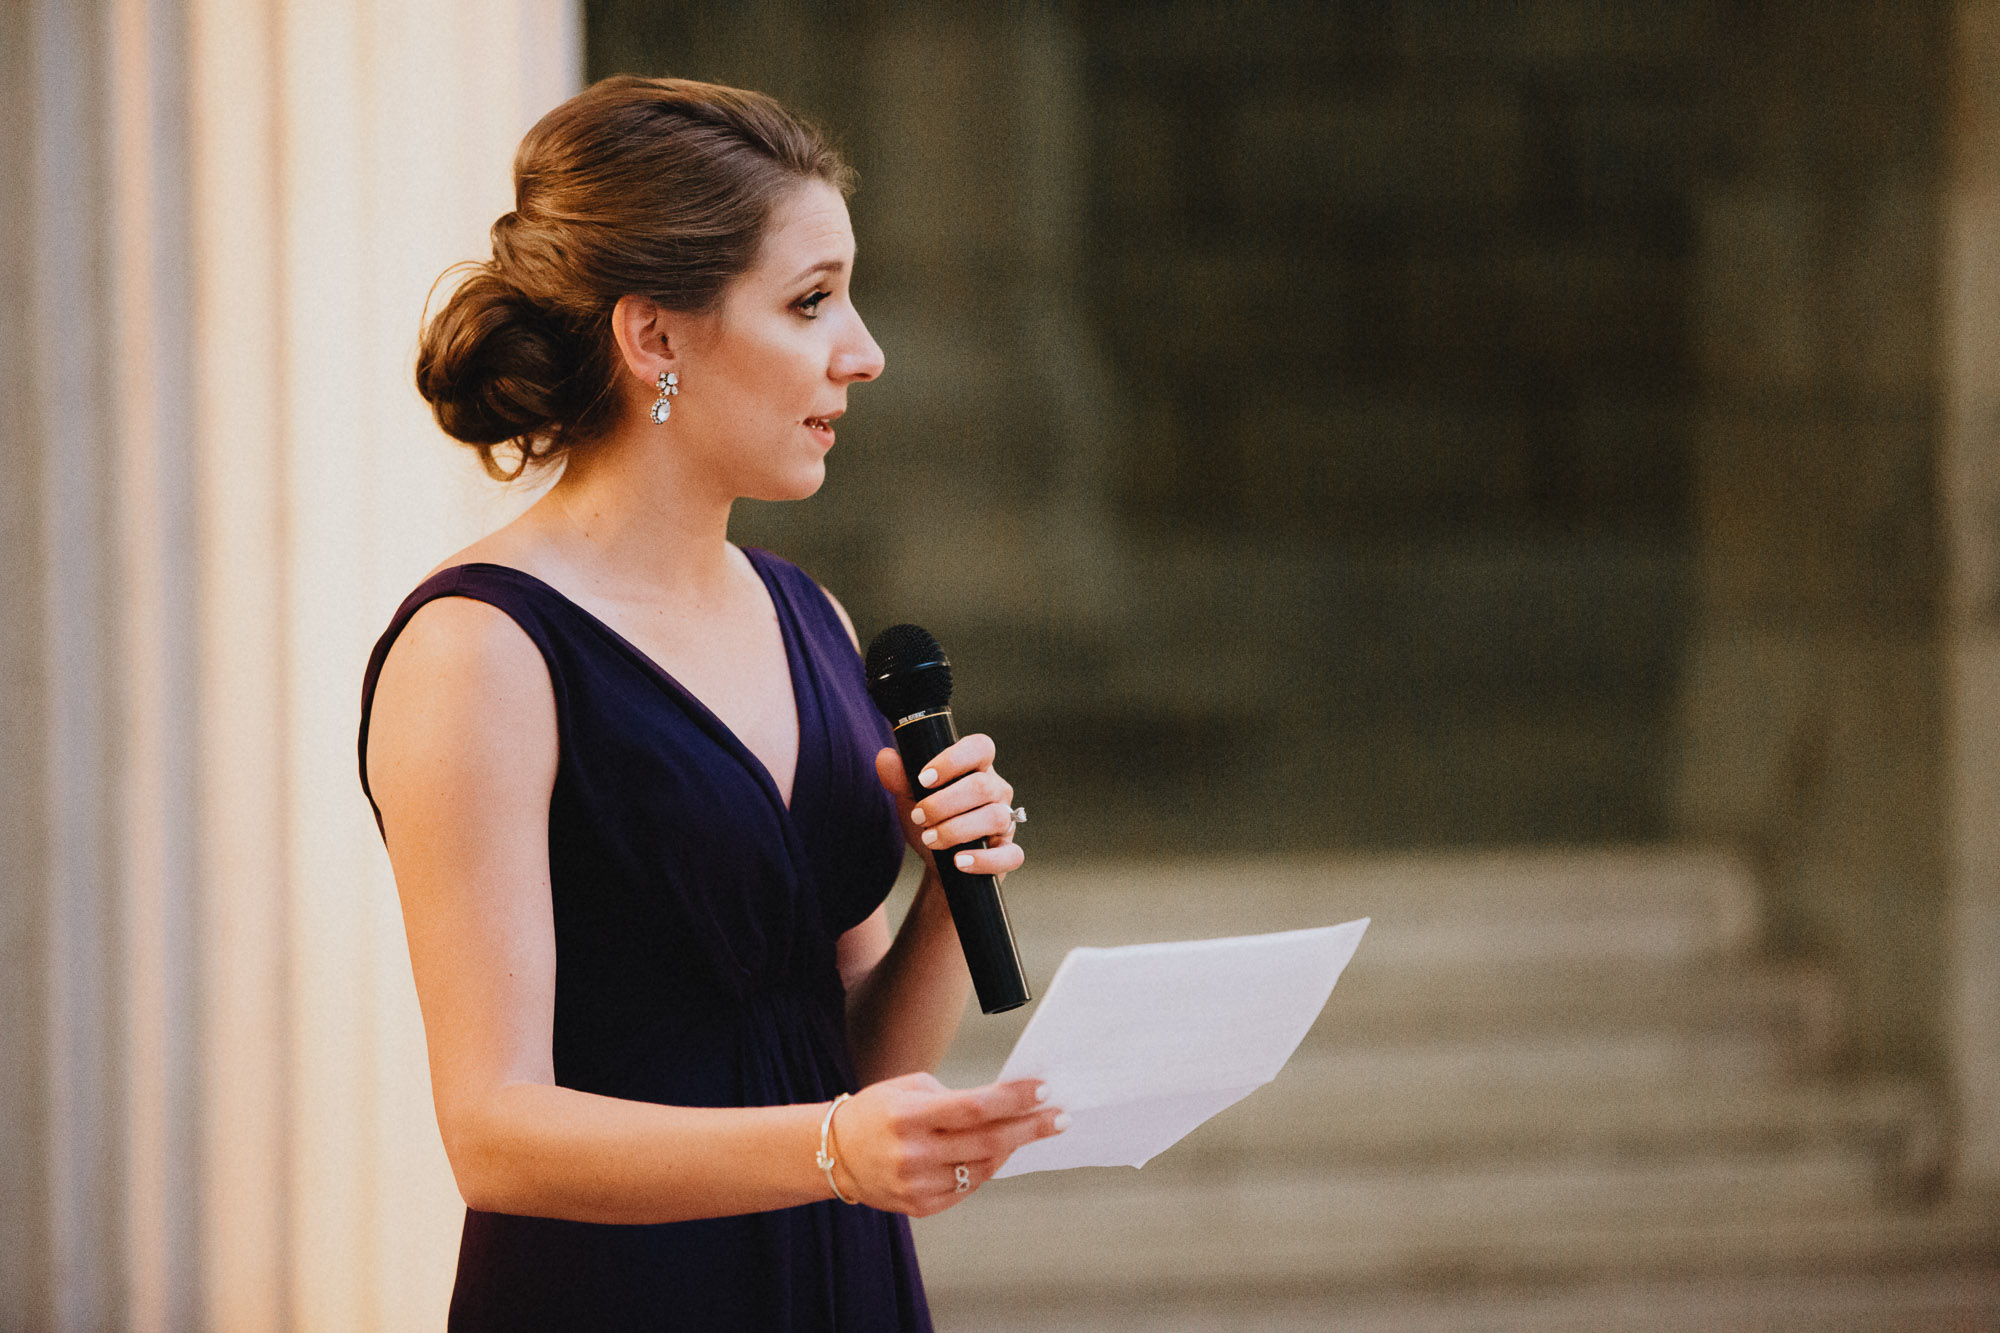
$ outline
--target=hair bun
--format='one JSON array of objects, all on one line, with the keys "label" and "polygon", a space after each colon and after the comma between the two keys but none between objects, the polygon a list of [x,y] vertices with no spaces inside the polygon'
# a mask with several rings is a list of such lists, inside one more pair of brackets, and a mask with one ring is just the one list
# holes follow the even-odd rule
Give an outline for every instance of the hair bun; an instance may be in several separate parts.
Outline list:
[{"label": "hair bun", "polygon": [[[423,330],[416,369],[416,384],[445,433],[476,448],[487,471],[499,479],[516,477],[548,450],[575,409],[563,399],[579,365],[578,349],[545,312],[489,265],[478,265]],[[496,447],[511,443],[520,452],[519,464],[509,467],[496,457]]]}]

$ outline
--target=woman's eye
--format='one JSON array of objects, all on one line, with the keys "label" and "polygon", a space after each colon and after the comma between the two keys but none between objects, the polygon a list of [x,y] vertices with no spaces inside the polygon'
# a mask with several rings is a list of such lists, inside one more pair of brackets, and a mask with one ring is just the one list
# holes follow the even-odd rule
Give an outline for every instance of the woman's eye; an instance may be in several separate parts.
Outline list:
[{"label": "woman's eye", "polygon": [[817,307],[831,293],[824,291],[816,291],[798,303],[798,307],[804,315],[809,318],[816,317]]}]

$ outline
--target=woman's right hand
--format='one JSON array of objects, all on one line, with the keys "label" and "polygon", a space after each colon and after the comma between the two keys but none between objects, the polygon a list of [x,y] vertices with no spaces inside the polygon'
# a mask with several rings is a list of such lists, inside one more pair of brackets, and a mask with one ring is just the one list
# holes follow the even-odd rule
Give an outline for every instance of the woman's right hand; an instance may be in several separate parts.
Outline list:
[{"label": "woman's right hand", "polygon": [[[883,1210],[925,1218],[961,1202],[992,1176],[1019,1146],[1063,1131],[1069,1115],[1039,1100],[1041,1084],[1029,1079],[952,1091],[930,1074],[918,1072],[872,1084],[842,1104],[834,1119],[831,1137],[840,1189],[849,1198]],[[956,1167],[966,1166],[970,1186],[959,1189]]]}]

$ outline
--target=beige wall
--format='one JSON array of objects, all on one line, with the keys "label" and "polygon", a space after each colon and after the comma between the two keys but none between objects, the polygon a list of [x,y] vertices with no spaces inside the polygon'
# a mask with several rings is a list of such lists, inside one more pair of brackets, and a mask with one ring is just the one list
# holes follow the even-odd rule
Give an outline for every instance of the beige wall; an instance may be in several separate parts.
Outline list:
[{"label": "beige wall", "polygon": [[6,231],[7,346],[31,352],[19,391],[9,382],[7,462],[19,485],[0,514],[8,564],[5,758],[29,795],[5,830],[4,970],[10,986],[0,1054],[31,1078],[7,1080],[6,1203],[0,1205],[0,1327],[432,1328],[441,1324],[459,1210],[431,1119],[421,1037],[392,885],[353,772],[356,701],[365,652],[401,596],[434,564],[506,510],[431,425],[408,376],[420,308],[442,268],[485,252],[485,226],[510,204],[506,169],[521,132],[580,79],[580,17],[565,0],[264,3],[260,0],[43,0],[7,9],[4,76],[10,123]]}]

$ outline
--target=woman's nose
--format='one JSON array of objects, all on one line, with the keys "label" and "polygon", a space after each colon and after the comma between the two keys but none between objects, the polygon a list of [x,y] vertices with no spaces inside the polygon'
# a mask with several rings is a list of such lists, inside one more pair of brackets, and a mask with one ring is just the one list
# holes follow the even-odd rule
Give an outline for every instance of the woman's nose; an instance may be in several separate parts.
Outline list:
[{"label": "woman's nose", "polygon": [[836,377],[847,382],[873,380],[881,374],[885,365],[884,354],[858,316],[854,320],[852,333],[836,354],[834,369]]}]

